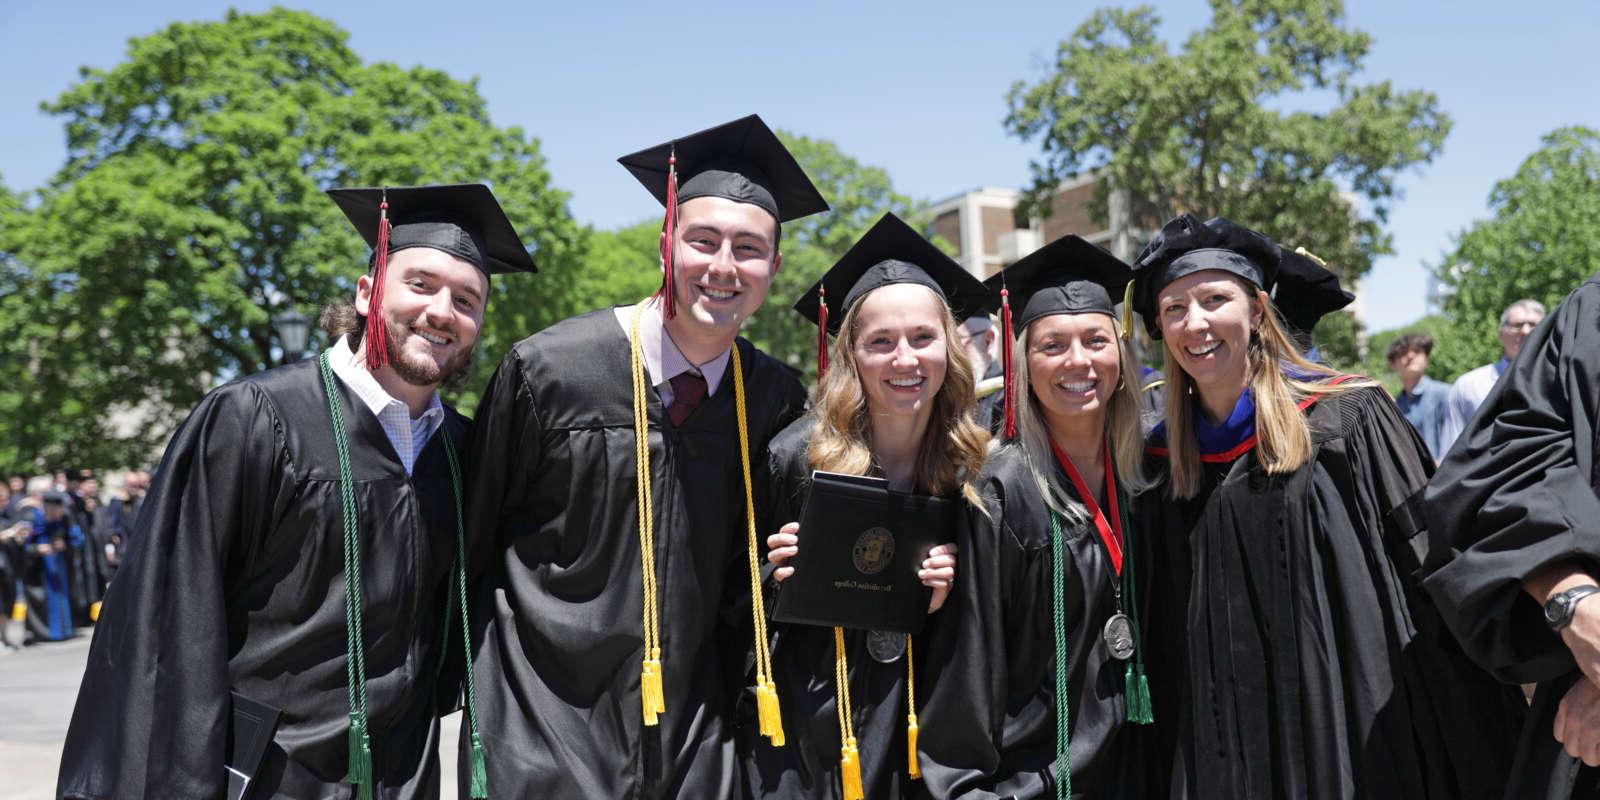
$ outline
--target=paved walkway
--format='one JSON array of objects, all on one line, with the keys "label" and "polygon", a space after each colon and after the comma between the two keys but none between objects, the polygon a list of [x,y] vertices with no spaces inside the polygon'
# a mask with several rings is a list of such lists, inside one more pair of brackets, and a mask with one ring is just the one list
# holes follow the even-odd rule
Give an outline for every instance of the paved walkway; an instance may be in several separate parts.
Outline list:
[{"label": "paved walkway", "polygon": [[[63,643],[42,644],[19,651],[0,650],[0,777],[0,800],[47,800],[53,798],[62,745],[84,669],[90,640],[88,631],[74,639]],[[457,800],[454,779],[460,714],[445,718],[441,735],[441,769],[444,777],[441,800]]]}]

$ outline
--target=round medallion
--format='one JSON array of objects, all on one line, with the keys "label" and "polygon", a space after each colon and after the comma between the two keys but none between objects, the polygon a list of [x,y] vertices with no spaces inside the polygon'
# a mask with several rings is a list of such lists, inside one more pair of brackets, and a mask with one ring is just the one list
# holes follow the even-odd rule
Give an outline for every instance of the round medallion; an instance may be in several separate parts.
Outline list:
[{"label": "round medallion", "polygon": [[905,649],[906,635],[887,631],[870,630],[867,637],[867,647],[869,655],[877,662],[888,664],[898,661],[904,653]]},{"label": "round medallion", "polygon": [[1135,649],[1132,625],[1130,619],[1124,614],[1119,612],[1111,616],[1107,621],[1103,629],[1103,638],[1112,656],[1117,659],[1125,661],[1132,657]]},{"label": "round medallion", "polygon": [[894,537],[890,531],[880,526],[868,529],[859,535],[854,545],[852,553],[854,567],[864,575],[872,575],[882,571],[887,567],[893,558],[895,547]]}]

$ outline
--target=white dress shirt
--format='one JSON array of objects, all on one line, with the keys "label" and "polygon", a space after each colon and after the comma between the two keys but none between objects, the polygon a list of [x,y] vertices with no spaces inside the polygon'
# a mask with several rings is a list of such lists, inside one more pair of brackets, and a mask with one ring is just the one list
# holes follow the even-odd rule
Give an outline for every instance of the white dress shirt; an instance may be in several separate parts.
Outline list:
[{"label": "white dress shirt", "polygon": [[390,395],[367,369],[363,359],[358,358],[351,346],[348,336],[343,336],[327,350],[331,370],[338,379],[355,393],[366,407],[376,416],[408,475],[412,473],[415,461],[431,436],[443,423],[444,409],[436,391],[431,394],[428,408],[413,420],[406,404]]}]

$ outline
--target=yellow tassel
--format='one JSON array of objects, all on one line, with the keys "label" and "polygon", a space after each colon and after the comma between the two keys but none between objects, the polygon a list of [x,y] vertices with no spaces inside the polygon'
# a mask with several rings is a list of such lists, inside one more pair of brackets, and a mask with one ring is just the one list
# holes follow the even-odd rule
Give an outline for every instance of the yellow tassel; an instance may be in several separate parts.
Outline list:
[{"label": "yellow tassel", "polygon": [[27,607],[24,601],[19,600],[15,602],[11,611],[11,620],[20,622],[26,620],[27,612]]},{"label": "yellow tassel", "polygon": [[[641,692],[645,726],[653,726],[658,724],[658,715],[665,712],[661,670],[659,658],[652,658],[644,661],[641,677]],[[655,654],[660,653],[657,648]]]},{"label": "yellow tassel", "polygon": [[908,715],[907,739],[908,749],[908,776],[913,780],[921,779],[920,763],[918,756],[918,721],[916,715],[913,713]]},{"label": "yellow tassel", "polygon": [[760,735],[769,737],[772,746],[780,747],[785,745],[785,737],[783,729],[779,701],[774,682],[769,679],[757,686],[758,711]]},{"label": "yellow tassel", "polygon": [[1133,313],[1132,303],[1134,283],[1130,281],[1125,287],[1121,323],[1123,328],[1122,335],[1123,340],[1131,340],[1133,333],[1132,323]]},{"label": "yellow tassel", "polygon": [[861,776],[858,751],[855,737],[850,737],[842,749],[841,767],[842,777],[843,800],[864,800],[864,795]]},{"label": "yellow tassel", "polygon": [[101,601],[97,601],[92,603],[89,610],[89,616],[92,622],[97,622],[101,611],[102,603]]}]

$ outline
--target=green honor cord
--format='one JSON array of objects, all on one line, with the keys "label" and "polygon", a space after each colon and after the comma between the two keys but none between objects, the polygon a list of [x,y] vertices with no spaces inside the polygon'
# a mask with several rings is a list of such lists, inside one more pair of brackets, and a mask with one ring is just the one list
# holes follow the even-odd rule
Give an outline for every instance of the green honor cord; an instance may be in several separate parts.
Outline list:
[{"label": "green honor cord", "polygon": [[[372,800],[373,784],[365,673],[359,534],[347,435],[328,355],[325,351],[317,359],[328,404],[340,470],[340,491],[342,508],[347,640],[347,676],[349,699],[349,765],[347,781],[356,787],[358,800]],[[447,433],[441,432],[451,473],[456,513],[458,550],[455,573],[452,577],[461,617],[463,645],[465,653],[466,708],[472,745],[471,756],[471,797],[477,800],[487,799],[487,782],[483,748],[478,731],[465,591],[465,541],[460,470],[453,443]]]},{"label": "green honor cord", "polygon": [[1066,628],[1063,605],[1064,583],[1064,544],[1058,515],[1052,511],[1050,515],[1051,530],[1053,591],[1052,598],[1055,662],[1056,728],[1056,796],[1058,800],[1065,800],[1071,793],[1069,738],[1069,708],[1067,678],[1067,659]]},{"label": "green honor cord", "polygon": [[1139,604],[1136,592],[1134,558],[1126,540],[1131,527],[1128,523],[1126,497],[1118,504],[1119,520],[1124,531],[1123,556],[1123,567],[1121,575],[1121,595],[1126,601],[1126,612],[1130,619],[1135,651],[1125,670],[1125,713],[1128,720],[1136,724],[1153,724],[1153,711],[1142,656],[1143,635],[1140,622]]}]

